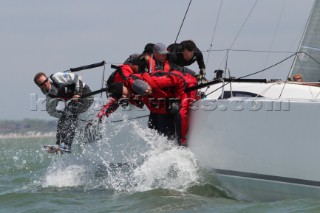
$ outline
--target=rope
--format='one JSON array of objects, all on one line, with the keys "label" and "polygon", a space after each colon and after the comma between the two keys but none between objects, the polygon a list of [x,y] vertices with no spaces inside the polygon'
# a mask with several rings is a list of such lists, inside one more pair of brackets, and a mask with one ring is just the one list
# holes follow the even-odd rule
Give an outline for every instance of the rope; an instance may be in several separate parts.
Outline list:
[{"label": "rope", "polygon": [[181,24],[177,35],[174,43],[176,43],[179,35],[181,31],[183,25],[187,14],[192,1],[193,0],[189,0],[191,1],[189,3],[186,11],[183,19]]},{"label": "rope", "polygon": [[223,0],[221,0],[219,9],[217,17],[214,28],[212,37],[209,49],[208,50],[207,60],[205,65],[207,66],[210,56],[210,55],[212,48],[214,38],[215,34],[219,19],[222,6],[223,2]]}]

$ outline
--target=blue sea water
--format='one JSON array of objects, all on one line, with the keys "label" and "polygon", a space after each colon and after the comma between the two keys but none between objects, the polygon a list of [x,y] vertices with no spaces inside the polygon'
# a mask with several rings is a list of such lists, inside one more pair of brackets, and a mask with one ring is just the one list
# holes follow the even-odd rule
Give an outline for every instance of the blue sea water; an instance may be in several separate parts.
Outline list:
[{"label": "blue sea water", "polygon": [[[127,121],[118,123],[107,123],[102,130],[102,139],[94,143],[84,144],[83,135],[79,132],[73,145],[71,154],[47,154],[42,147],[46,144],[54,144],[54,138],[36,138],[0,139],[0,212],[91,212],[230,212],[320,212],[320,202],[316,200],[305,199],[270,202],[258,202],[238,200],[222,187],[213,175],[200,166],[195,155],[188,149],[179,147],[138,122]],[[127,163],[122,166],[115,163]]]}]

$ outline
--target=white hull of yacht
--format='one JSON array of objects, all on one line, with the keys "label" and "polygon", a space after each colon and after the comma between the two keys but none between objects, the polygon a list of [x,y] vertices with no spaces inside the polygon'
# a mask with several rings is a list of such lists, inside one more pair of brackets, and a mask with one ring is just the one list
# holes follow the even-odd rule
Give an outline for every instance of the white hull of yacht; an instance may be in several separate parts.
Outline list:
[{"label": "white hull of yacht", "polygon": [[[317,165],[320,160],[320,101],[316,99],[320,91],[318,87],[279,83],[275,84],[265,84],[253,83],[249,84],[239,83],[232,83],[232,91],[245,91],[265,96],[258,98],[241,98],[237,97],[226,99],[215,99],[221,95],[221,89],[213,93],[195,107],[191,117],[189,137],[190,148],[196,155],[202,165],[215,173],[224,187],[243,199],[262,200],[274,200],[290,198],[303,198],[307,197],[320,198],[320,170]],[[213,91],[220,86],[216,85],[210,88],[207,92]],[[281,92],[281,98],[278,97]]]}]

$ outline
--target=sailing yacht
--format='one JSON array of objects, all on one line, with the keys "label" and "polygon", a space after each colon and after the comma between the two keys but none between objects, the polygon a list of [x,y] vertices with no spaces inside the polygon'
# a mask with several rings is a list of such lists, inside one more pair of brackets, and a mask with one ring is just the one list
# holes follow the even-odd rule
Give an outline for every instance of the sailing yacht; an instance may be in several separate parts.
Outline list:
[{"label": "sailing yacht", "polygon": [[268,201],[292,198],[320,198],[320,170],[317,165],[320,160],[320,89],[319,85],[320,77],[320,42],[318,33],[320,32],[320,0],[315,0],[297,56],[292,69],[291,74],[301,73],[305,82],[283,81],[279,80],[223,78],[217,74],[215,81],[207,83],[201,90],[205,97],[195,103],[192,108],[189,137],[189,147],[196,155],[201,165],[213,173],[227,190],[240,199]]}]

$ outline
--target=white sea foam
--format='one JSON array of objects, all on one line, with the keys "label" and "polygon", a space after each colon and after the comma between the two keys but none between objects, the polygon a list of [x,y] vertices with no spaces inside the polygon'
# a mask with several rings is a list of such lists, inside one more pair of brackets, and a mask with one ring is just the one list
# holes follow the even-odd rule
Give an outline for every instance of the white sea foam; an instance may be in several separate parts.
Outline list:
[{"label": "white sea foam", "polygon": [[77,165],[70,165],[72,166],[58,168],[51,170],[48,171],[43,182],[43,186],[46,187],[75,187],[83,184],[81,180],[85,172],[85,171],[84,167]]}]

